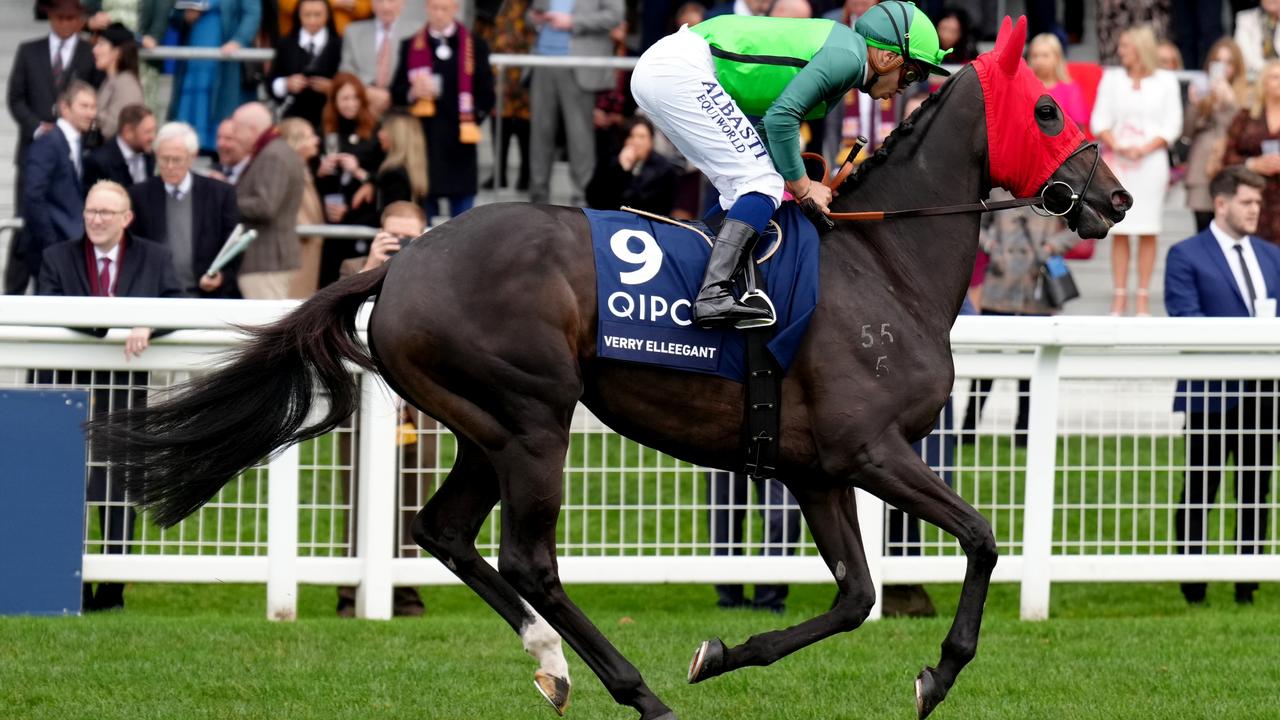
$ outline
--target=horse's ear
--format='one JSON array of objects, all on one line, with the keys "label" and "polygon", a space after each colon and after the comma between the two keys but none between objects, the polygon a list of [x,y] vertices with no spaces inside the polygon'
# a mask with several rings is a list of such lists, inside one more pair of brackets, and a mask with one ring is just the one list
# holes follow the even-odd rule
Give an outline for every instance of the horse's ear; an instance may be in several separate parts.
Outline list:
[{"label": "horse's ear", "polygon": [[1006,15],[1005,21],[1002,25],[1001,37],[1004,41],[998,52],[1001,69],[1008,75],[1013,75],[1017,72],[1018,66],[1021,61],[1027,34],[1027,22],[1025,16],[1021,16],[1006,36],[1004,30],[1009,27],[1009,19]]},{"label": "horse's ear", "polygon": [[1008,39],[1008,35],[1012,28],[1012,20],[1007,14],[1003,19],[999,30],[997,36],[996,42],[992,52],[999,56]]}]

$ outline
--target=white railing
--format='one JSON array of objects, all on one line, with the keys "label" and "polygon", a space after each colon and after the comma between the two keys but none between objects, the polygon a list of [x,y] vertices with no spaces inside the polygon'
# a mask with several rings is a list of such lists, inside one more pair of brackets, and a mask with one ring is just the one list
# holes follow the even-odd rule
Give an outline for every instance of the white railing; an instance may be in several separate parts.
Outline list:
[{"label": "white railing", "polygon": [[[1276,378],[1280,321],[1245,319],[1130,319],[1070,318],[961,318],[952,333],[958,377],[955,416],[940,436],[956,438],[969,378],[994,378],[997,385],[981,421],[953,459],[934,463],[960,493],[991,520],[1002,553],[994,581],[1020,583],[1024,619],[1046,618],[1051,582],[1101,581],[1280,580],[1274,494],[1263,503],[1272,512],[1261,555],[1240,555],[1229,533],[1239,502],[1215,502],[1205,556],[1179,555],[1172,528],[1186,466],[1177,456],[1183,422],[1170,410],[1174,383],[1179,377]],[[104,555],[86,528],[85,580],[138,582],[265,582],[269,618],[293,618],[298,584],[358,584],[358,613],[364,617],[390,617],[392,586],[457,582],[439,562],[411,556],[403,527],[421,498],[405,500],[408,485],[435,486],[447,471],[453,447],[448,434],[420,418],[415,433],[418,462],[407,462],[397,403],[377,377],[361,376],[363,394],[355,466],[342,459],[351,429],[328,447],[288,448],[173,531],[142,530],[129,555]],[[655,454],[619,438],[580,407],[574,421],[560,534],[561,572],[566,582],[830,582],[830,576],[807,536],[783,544],[794,556],[754,556],[769,528],[755,517],[762,504],[743,498],[726,505],[708,502],[702,470]],[[240,340],[229,325],[269,322],[295,305],[291,302],[9,297],[0,299],[0,383],[24,384],[28,369],[151,370],[153,392],[163,392],[163,375],[206,370],[215,355]],[[875,584],[960,581],[965,560],[951,537],[926,528],[918,539],[886,541],[887,512],[879,500],[859,492],[859,516]],[[159,339],[140,359],[124,363],[119,330],[101,341],[63,328],[70,325],[185,328]],[[745,555],[714,555],[709,511],[746,511]],[[1006,387],[1016,379],[1030,379],[1028,430],[1012,430],[1016,393]],[[498,529],[491,520],[477,540],[482,554],[496,563]]]}]

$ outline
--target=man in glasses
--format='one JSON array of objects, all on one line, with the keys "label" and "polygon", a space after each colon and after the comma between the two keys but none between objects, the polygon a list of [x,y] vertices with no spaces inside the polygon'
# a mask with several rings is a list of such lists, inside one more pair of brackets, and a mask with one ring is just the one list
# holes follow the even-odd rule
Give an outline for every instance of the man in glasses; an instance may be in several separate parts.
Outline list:
[{"label": "man in glasses", "polygon": [[911,3],[887,0],[866,11],[853,28],[827,19],[795,19],[725,15],[682,29],[653,45],[640,59],[632,76],[632,91],[638,105],[689,160],[705,173],[720,193],[720,206],[728,211],[714,246],[694,309],[694,321],[702,327],[767,325],[774,319],[768,309],[742,303],[733,295],[733,278],[783,198],[784,188],[799,200],[826,212],[832,196],[830,189],[806,177],[800,153],[799,126],[803,120],[824,117],[853,88],[879,99],[889,98],[930,74],[947,75],[940,65],[947,52],[940,49],[936,30],[924,13]]},{"label": "man in glasses", "polygon": [[[400,484],[399,557],[419,557],[419,549],[412,536],[412,524],[419,508],[426,503],[432,478],[437,474],[436,449],[439,433],[436,422],[400,400],[400,424],[396,431],[399,450]],[[428,229],[426,212],[415,202],[397,201],[388,204],[382,213],[380,230],[368,246],[368,255],[346,259],[339,268],[341,277],[375,269],[388,261]],[[397,617],[416,617],[424,614],[425,606],[417,588],[397,585],[393,593],[393,615]],[[354,617],[356,610],[356,587],[340,586],[337,592],[337,613],[339,617]],[[342,466],[350,466],[352,433],[338,433],[339,456]],[[344,501],[352,505],[351,516],[356,514],[358,497],[350,495],[353,488],[349,480],[340,483],[344,493]],[[344,534],[354,527],[354,523],[343,523]]]},{"label": "man in glasses", "polygon": [[216,298],[236,298],[240,297],[237,276],[241,258],[237,257],[212,276],[206,274],[239,221],[239,211],[234,187],[224,182],[195,174],[190,170],[199,151],[197,133],[189,124],[171,121],[160,128],[154,142],[155,158],[160,174],[128,189],[135,211],[131,232],[167,246],[174,257],[176,273],[187,294],[193,297]]},{"label": "man in glasses", "polygon": [[[112,297],[181,297],[185,295],[174,271],[171,253],[165,246],[132,236],[127,229],[134,217],[127,189],[115,182],[103,179],[90,188],[83,205],[83,236],[46,247],[36,287],[38,295],[98,297],[109,303]],[[111,410],[145,407],[150,374],[146,371],[98,370],[41,370],[33,372],[35,384],[68,385],[91,389],[93,415],[98,416]],[[89,468],[86,497],[90,510],[96,508],[101,539],[91,538],[107,554],[127,554],[134,536],[135,514],[125,495],[122,471],[96,464]],[[83,586],[83,611],[117,610],[124,608],[123,583],[98,583],[96,589],[86,582]],[[147,349],[153,334],[150,327],[133,327],[125,339],[124,352],[127,360],[141,356]],[[107,334],[107,328],[86,330],[99,338]]]}]

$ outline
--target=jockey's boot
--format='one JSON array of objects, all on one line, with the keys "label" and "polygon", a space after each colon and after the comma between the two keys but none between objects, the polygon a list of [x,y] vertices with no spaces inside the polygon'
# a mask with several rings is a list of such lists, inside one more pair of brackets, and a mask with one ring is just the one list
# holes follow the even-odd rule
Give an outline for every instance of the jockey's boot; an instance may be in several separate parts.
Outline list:
[{"label": "jockey's boot", "polygon": [[753,228],[745,223],[731,219],[725,219],[715,241],[694,308],[694,321],[700,328],[712,328],[730,326],[743,321],[773,321],[773,316],[769,308],[744,304],[734,296],[734,281],[738,272],[746,263],[758,237]]}]

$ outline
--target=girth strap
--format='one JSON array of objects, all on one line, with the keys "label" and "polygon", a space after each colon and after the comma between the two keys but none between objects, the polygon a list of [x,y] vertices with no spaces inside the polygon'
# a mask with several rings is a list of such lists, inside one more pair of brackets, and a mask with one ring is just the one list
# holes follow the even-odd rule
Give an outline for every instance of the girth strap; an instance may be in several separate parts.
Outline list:
[{"label": "girth strap", "polygon": [[[776,333],[777,325],[744,330],[746,347],[746,390],[744,416],[745,472],[752,477],[775,478],[779,451],[782,370],[767,346]],[[748,283],[764,291],[764,278],[755,266],[749,265],[744,275],[753,276]]]}]

